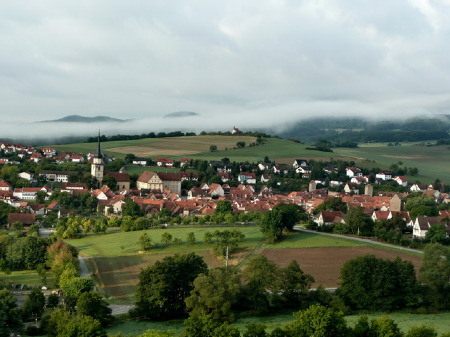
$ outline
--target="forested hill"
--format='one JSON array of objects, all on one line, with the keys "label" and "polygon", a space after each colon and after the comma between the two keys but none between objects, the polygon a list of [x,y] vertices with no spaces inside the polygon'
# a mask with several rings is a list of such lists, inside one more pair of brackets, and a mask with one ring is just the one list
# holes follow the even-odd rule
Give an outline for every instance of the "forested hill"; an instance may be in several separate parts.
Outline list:
[{"label": "forested hill", "polygon": [[334,144],[345,143],[380,142],[426,141],[430,140],[449,139],[450,123],[450,115],[436,115],[427,117],[416,117],[404,120],[383,121],[373,121],[361,118],[344,118],[334,117],[310,119],[291,124],[293,125],[279,134],[284,138],[290,138],[299,140],[308,143],[316,141],[320,139],[328,140]]}]

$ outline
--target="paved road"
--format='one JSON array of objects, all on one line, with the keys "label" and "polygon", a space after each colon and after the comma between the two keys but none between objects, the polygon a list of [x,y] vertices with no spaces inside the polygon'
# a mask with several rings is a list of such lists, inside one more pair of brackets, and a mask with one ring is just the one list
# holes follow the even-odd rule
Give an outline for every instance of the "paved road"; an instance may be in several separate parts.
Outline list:
[{"label": "paved road", "polygon": [[343,235],[328,233],[314,231],[301,228],[295,225],[294,229],[298,231],[328,236],[347,239],[357,241],[383,246],[416,253],[423,254],[423,251],[409,248],[390,244],[363,238],[347,236]]},{"label": "paved road", "polygon": [[53,234],[54,234],[54,230],[53,229],[43,228],[45,227],[40,227],[39,230],[39,236],[42,237],[48,237]]},{"label": "paved road", "polygon": [[80,271],[80,276],[83,277],[91,277],[91,276],[88,269],[85,261],[87,258],[79,256],[78,256]]}]

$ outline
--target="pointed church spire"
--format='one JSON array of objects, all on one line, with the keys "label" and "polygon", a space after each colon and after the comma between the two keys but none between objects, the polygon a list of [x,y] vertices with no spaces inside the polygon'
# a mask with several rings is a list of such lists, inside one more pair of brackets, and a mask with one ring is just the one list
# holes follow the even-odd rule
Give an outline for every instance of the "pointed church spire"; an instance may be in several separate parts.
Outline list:
[{"label": "pointed church spire", "polygon": [[99,129],[98,136],[98,145],[97,154],[97,158],[101,158],[100,159],[103,157],[101,152],[100,141],[100,131]]}]

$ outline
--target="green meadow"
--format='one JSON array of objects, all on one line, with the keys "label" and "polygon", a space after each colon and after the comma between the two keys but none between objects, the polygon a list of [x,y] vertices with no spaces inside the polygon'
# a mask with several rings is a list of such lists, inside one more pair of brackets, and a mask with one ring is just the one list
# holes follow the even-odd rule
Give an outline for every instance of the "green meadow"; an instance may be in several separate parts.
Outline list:
[{"label": "green meadow", "polygon": [[[401,330],[405,333],[412,327],[424,325],[434,328],[439,334],[450,332],[450,313],[443,313],[423,315],[419,314],[397,313],[377,313],[375,314],[369,314],[369,320],[383,316],[388,316],[396,322]],[[183,320],[173,320],[164,322],[146,321],[127,321],[116,324],[108,329],[108,333],[117,333],[121,332],[124,334],[138,335],[144,333],[147,329],[166,330],[170,330],[175,331],[177,337],[183,329]],[[250,323],[260,323],[266,325],[267,330],[271,331],[277,327],[281,328],[293,321],[293,316],[290,312],[285,314],[272,315],[261,317],[251,317],[239,318],[233,323],[241,332],[245,331],[245,326]],[[353,327],[360,315],[345,316],[345,318],[349,326]]]}]

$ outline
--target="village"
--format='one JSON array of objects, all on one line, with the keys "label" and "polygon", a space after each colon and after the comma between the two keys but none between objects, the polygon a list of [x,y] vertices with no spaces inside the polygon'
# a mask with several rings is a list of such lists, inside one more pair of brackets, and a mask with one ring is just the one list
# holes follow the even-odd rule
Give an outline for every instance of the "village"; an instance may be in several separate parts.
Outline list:
[{"label": "village", "polygon": [[[130,164],[145,167],[140,175],[133,177],[122,168],[115,172],[105,170],[105,165],[115,159],[102,154],[99,137],[97,151],[85,155],[78,153],[58,153],[55,148],[45,147],[40,149],[22,144],[0,143],[0,162],[7,173],[9,167],[16,168],[17,179],[8,179],[8,173],[0,182],[0,200],[16,209],[9,212],[6,227],[10,228],[17,222],[26,227],[36,223],[42,224],[44,218],[51,214],[55,218],[78,213],[77,209],[65,208],[54,195],[67,192],[72,198],[89,195],[95,202],[95,213],[109,217],[120,216],[127,200],[137,204],[144,215],[156,215],[163,210],[173,217],[185,218],[193,216],[200,217],[214,214],[218,201],[226,200],[230,202],[235,215],[250,213],[263,213],[271,210],[278,204],[282,203],[299,205],[310,215],[310,221],[320,229],[335,224],[346,224],[346,210],[358,206],[374,221],[384,221],[399,217],[405,222],[404,232],[411,233],[411,239],[424,239],[429,228],[435,224],[444,224],[449,232],[448,222],[450,214],[447,207],[450,197],[444,184],[428,184],[410,183],[406,177],[386,170],[369,173],[356,165],[346,166],[324,162],[320,166],[320,179],[314,179],[312,173],[319,165],[304,159],[296,159],[291,165],[272,162],[268,158],[258,163],[231,163],[225,159],[200,164],[190,158],[182,158],[177,161],[167,158],[138,158],[132,154],[128,155]],[[437,213],[416,213],[412,216],[405,206],[406,198],[413,195],[422,195],[434,201]],[[70,171],[41,169],[37,172],[19,171],[30,162],[38,164],[44,161],[56,165],[70,164],[85,166],[78,171]],[[336,210],[324,207],[331,200],[340,200],[347,208]],[[303,182],[304,190],[290,190],[286,185],[295,180]],[[207,168],[209,175],[208,181],[198,179]],[[161,168],[180,168],[177,172],[163,172]],[[159,171],[153,171],[149,163],[155,165]],[[86,165],[90,165],[90,172],[85,172]],[[285,185],[282,192],[278,187]],[[389,187],[383,192],[383,186]]]}]

